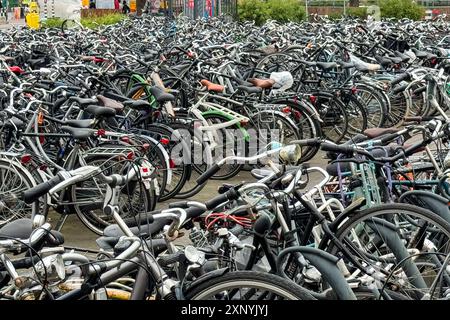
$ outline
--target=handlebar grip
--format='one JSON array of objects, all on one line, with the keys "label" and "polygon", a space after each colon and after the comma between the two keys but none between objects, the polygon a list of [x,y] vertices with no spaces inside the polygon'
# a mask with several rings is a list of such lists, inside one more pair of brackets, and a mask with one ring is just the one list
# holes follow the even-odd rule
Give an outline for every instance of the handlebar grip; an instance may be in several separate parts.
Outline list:
[{"label": "handlebar grip", "polygon": [[406,85],[399,86],[392,90],[393,95],[394,94],[397,94],[401,92],[405,91],[405,90],[408,86],[410,84],[404,84]]},{"label": "handlebar grip", "polygon": [[417,95],[425,91],[426,91],[427,87],[428,86],[425,86],[421,87],[413,91],[413,94],[416,95]]},{"label": "handlebar grip", "polygon": [[420,122],[422,121],[422,117],[418,116],[412,116],[408,117],[404,117],[404,120],[407,122]]},{"label": "handlebar grip", "polygon": [[406,117],[404,118],[405,122],[422,122],[434,120],[435,119],[439,117],[429,116],[423,116],[425,117],[417,116],[412,116],[410,117]]},{"label": "handlebar grip", "polygon": [[52,188],[60,183],[65,180],[63,176],[59,174],[58,175],[49,180],[38,185],[28,190],[23,193],[23,199],[25,203],[30,204],[36,201],[42,196],[48,193]]},{"label": "handlebar grip", "polygon": [[200,185],[207,181],[210,178],[220,170],[220,166],[216,163],[202,174],[196,181],[198,185]]},{"label": "handlebar grip", "polygon": [[350,154],[354,152],[355,151],[353,146],[348,146],[336,145],[327,143],[323,143],[322,145],[321,143],[321,150],[326,151],[334,152],[337,153]]},{"label": "handlebar grip", "polygon": [[393,80],[391,82],[391,86],[395,85],[401,82],[401,81],[409,79],[410,77],[409,73],[404,73],[402,74]]},{"label": "handlebar grip", "polygon": [[187,218],[188,218],[192,219],[197,217],[204,213],[205,211],[204,209],[196,207],[190,207],[192,208],[186,209],[186,214]]},{"label": "handlebar grip", "polygon": [[188,205],[188,201],[180,201],[176,202],[170,203],[168,207],[171,208],[180,208],[184,209],[189,207]]},{"label": "handlebar grip", "polygon": [[385,136],[380,139],[381,143],[384,144],[395,139],[396,138],[400,136],[396,133],[391,133],[393,134],[389,134]]},{"label": "handlebar grip", "polygon": [[238,198],[239,196],[238,192],[233,188],[228,191],[224,193],[219,195],[212,199],[206,202],[205,204],[208,210],[214,209],[216,207],[222,203],[223,203],[230,200],[234,200]]}]

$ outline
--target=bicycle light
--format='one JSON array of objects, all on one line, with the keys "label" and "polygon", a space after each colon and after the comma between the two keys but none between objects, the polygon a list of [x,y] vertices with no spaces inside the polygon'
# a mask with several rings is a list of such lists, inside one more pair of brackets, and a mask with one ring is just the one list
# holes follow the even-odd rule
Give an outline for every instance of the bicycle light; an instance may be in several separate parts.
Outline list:
[{"label": "bicycle light", "polygon": [[20,160],[21,164],[28,164],[32,159],[31,155],[30,154],[26,154],[22,156]]},{"label": "bicycle light", "polygon": [[297,164],[300,159],[302,155],[301,147],[298,145],[289,145],[282,148],[280,152],[280,157],[282,161],[286,164]]}]

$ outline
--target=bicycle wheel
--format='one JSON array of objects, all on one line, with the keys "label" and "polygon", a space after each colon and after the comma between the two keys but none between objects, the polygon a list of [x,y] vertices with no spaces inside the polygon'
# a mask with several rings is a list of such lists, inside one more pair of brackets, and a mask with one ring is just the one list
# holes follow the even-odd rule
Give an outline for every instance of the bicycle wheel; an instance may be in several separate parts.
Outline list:
[{"label": "bicycle wheel", "polygon": [[0,159],[0,226],[7,223],[20,218],[30,218],[38,213],[39,206],[39,202],[37,201],[29,205],[22,200],[22,193],[36,185],[32,178],[32,176],[23,168],[20,165],[6,159]]},{"label": "bicycle wheel", "polygon": [[252,271],[238,271],[227,273],[219,277],[215,277],[203,282],[196,286],[189,288],[185,293],[186,300],[280,300],[315,300],[313,296],[304,289],[293,282],[272,274]]},{"label": "bicycle wheel", "polygon": [[359,83],[355,85],[356,90],[357,88],[356,94],[359,98],[359,101],[364,105],[362,106],[366,109],[366,113],[368,117],[368,128],[379,127],[383,127],[385,122],[386,117],[388,113],[388,107],[384,101],[383,97],[373,88],[369,86],[364,84]]},{"label": "bicycle wheel", "polygon": [[[240,129],[237,125],[226,128],[215,130],[219,141],[215,141],[218,145],[212,149],[213,154],[212,155],[215,163],[229,156],[245,156],[247,148],[244,144],[242,149],[240,148],[241,144],[239,140],[243,138],[238,133]],[[243,167],[243,163],[230,163],[222,166],[220,170],[210,178],[216,180],[225,180],[230,179],[238,174]],[[210,126],[220,124],[231,120],[218,114],[204,114],[203,116]]]},{"label": "bicycle wheel", "polygon": [[[283,111],[292,118],[295,122],[297,129],[297,133],[301,139],[307,139],[320,137],[322,136],[321,125],[319,121],[319,114],[315,111],[313,106],[308,104],[306,101],[299,101],[295,102],[291,101],[286,101],[282,102],[276,102],[274,103],[287,106],[290,109],[281,108],[287,111]],[[307,146],[302,148],[302,156],[299,162],[305,162],[310,160],[316,155],[320,148],[319,146]]]},{"label": "bicycle wheel", "polygon": [[[335,235],[352,254],[353,258],[362,264],[375,270],[377,279],[383,282],[384,289],[393,290],[413,299],[419,299],[429,292],[431,282],[438,272],[442,257],[436,254],[448,254],[450,250],[450,224],[436,214],[428,210],[407,204],[387,204],[363,210],[350,217],[340,217],[344,222],[339,225]],[[332,242],[326,250],[333,255],[340,255],[340,249]],[[351,273],[357,269],[344,257],[348,269]],[[423,268],[425,261],[428,268]],[[417,261],[420,256],[420,265]]]},{"label": "bicycle wheel", "polygon": [[343,97],[342,96],[342,100],[346,106],[346,110],[348,115],[348,127],[346,137],[347,139],[351,139],[355,135],[362,132],[366,129],[368,125],[367,112],[362,104],[358,99],[358,97],[351,95],[347,95]]},{"label": "bicycle wheel", "polygon": [[408,116],[410,112],[410,102],[405,92],[398,92],[400,93],[390,95],[391,106],[390,111],[386,119],[385,126],[390,127],[401,127],[404,123],[404,118]]},{"label": "bicycle wheel", "polygon": [[[71,188],[71,200],[76,213],[79,218],[85,226],[95,233],[102,235],[105,227],[116,222],[111,216],[104,214],[103,205],[106,189],[106,185],[97,178],[94,177],[90,179],[79,183]],[[136,216],[140,213],[151,211],[155,206],[156,198],[153,190],[147,190],[143,183],[137,182],[130,182],[121,188],[119,204],[120,209],[119,211],[122,218],[128,218]],[[105,169],[104,174],[109,175],[117,173],[124,174],[128,169],[117,159],[112,159],[106,156],[95,156],[85,160],[87,165],[98,166]]]},{"label": "bicycle wheel", "polygon": [[323,92],[317,92],[312,95],[316,96],[316,101],[314,105],[316,108],[323,122],[321,125],[321,129],[322,133],[327,139],[337,143],[343,139],[347,133],[348,127],[348,115],[345,106],[341,100],[337,97],[331,94]]},{"label": "bicycle wheel", "polygon": [[[180,163],[172,158],[175,156],[182,159],[183,155],[181,154],[173,154],[178,144],[183,142],[175,141],[172,139],[177,131],[182,135],[184,134],[183,130],[179,128],[179,129],[172,128],[165,125],[159,124],[155,124],[147,125],[147,129],[153,134],[157,134],[161,136],[160,138],[167,138],[169,142],[165,147],[169,155],[169,160],[172,173],[172,178],[170,182],[161,187],[161,194],[159,200],[164,201],[168,200],[177,194],[183,187],[190,173],[191,168],[190,164]],[[187,152],[184,147],[179,150],[181,152]]]}]

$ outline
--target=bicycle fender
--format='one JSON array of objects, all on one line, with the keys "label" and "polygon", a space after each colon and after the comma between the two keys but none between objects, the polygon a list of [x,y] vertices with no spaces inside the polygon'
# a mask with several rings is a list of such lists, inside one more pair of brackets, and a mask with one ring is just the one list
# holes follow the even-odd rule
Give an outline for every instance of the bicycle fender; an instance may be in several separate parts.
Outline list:
[{"label": "bicycle fender", "polygon": [[340,300],[357,300],[357,299],[337,265],[339,258],[336,257],[322,250],[315,248],[300,246],[288,248],[280,252],[277,261],[277,270],[279,270],[279,275],[285,277],[285,276],[281,266],[283,259],[282,259],[286,254],[294,252],[300,252],[321,274],[324,279],[329,283]]}]

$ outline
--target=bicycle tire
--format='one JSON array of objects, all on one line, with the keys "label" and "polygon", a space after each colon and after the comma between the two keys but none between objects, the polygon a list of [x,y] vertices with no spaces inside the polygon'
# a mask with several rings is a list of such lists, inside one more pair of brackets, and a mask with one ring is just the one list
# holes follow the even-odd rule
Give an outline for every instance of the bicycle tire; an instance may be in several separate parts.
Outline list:
[{"label": "bicycle tire", "polygon": [[227,290],[234,290],[237,288],[255,287],[266,291],[271,290],[278,294],[283,295],[288,300],[316,300],[309,292],[291,281],[272,274],[252,271],[237,271],[233,272],[229,272],[219,277],[215,277],[203,282],[198,285],[188,288],[185,293],[185,298],[188,300],[206,300],[208,294],[218,294]]}]

